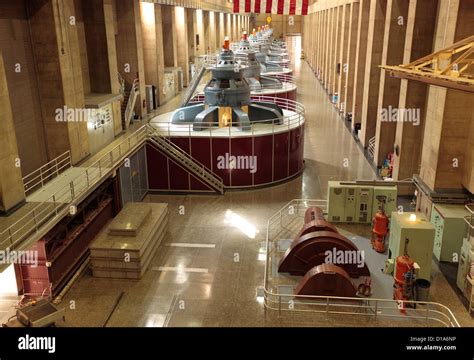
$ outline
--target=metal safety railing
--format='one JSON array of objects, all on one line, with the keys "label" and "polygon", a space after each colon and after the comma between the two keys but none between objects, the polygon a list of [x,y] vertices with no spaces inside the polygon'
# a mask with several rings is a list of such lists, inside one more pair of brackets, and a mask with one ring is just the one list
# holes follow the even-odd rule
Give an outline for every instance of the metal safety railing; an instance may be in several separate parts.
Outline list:
[{"label": "metal safety railing", "polygon": [[287,241],[298,232],[299,228],[303,222],[305,212],[308,207],[315,206],[322,208],[325,213],[327,212],[327,200],[299,199],[293,199],[268,219],[265,247],[266,257],[263,292],[263,302],[265,309],[276,313],[280,316],[289,314],[294,318],[302,315],[306,321],[315,321],[310,319],[311,314],[317,316],[322,314],[327,320],[331,316],[337,317],[342,323],[351,324],[357,323],[358,319],[379,320],[387,319],[389,321],[398,320],[403,321],[412,320],[401,324],[411,326],[433,326],[460,327],[459,323],[450,309],[444,305],[435,302],[403,301],[404,314],[400,310],[401,302],[396,300],[360,297],[350,297],[298,295],[278,292],[283,287],[294,288],[294,283],[290,283],[287,277],[280,277],[273,267],[274,259],[282,256],[286,250],[278,245],[280,241]]},{"label": "metal safety railing", "polygon": [[376,138],[375,136],[369,139],[368,149],[368,153],[370,157],[370,158],[374,159],[375,150],[376,142]]},{"label": "metal safety railing", "polygon": [[[229,126],[225,128],[220,128],[210,123],[204,123],[200,124],[201,129],[200,133],[208,135],[210,138],[217,137],[228,136],[229,138],[233,137],[255,135],[262,131],[267,135],[275,134],[297,128],[305,124],[305,110],[304,105],[295,101],[284,98],[280,98],[273,96],[269,96],[251,95],[252,101],[261,102],[268,102],[273,103],[281,107],[282,109],[288,111],[283,114],[281,124],[276,124],[277,118],[268,119],[260,121],[251,122],[249,131],[242,131],[237,127],[233,126]],[[153,120],[149,123],[163,136],[191,136],[194,132],[193,127],[193,123],[174,124],[168,120],[159,120]],[[199,104],[204,102],[202,100],[189,102],[192,104]]]},{"label": "metal safety railing", "polygon": [[24,177],[23,178],[24,190],[26,196],[44,186],[45,184],[53,179],[72,166],[71,159],[70,151],[69,150],[65,152]]},{"label": "metal safety railing", "polygon": [[[275,78],[281,81],[281,86],[277,86],[273,83],[266,84],[263,82],[256,84],[250,84],[251,95],[258,95],[270,97],[273,95],[272,92],[276,94],[279,93],[283,93],[296,90],[296,79],[292,75],[282,74],[274,75],[261,75],[261,77],[265,78]],[[190,101],[195,103],[204,100],[204,89],[205,85],[203,84],[196,88]],[[266,91],[268,95],[263,95]]]},{"label": "metal safety railing", "polygon": [[195,159],[188,153],[173,143],[172,143],[170,139],[163,136],[150,125],[146,125],[147,133],[150,143],[163,152],[192,174],[215,190],[222,194],[224,193],[224,186],[223,179],[214,173],[204,165]]},{"label": "metal safety railing", "polygon": [[120,72],[117,72],[117,79],[119,83],[120,86],[119,91],[122,96],[125,97],[125,81],[121,75]]},{"label": "metal safety railing", "polygon": [[60,216],[64,216],[69,210],[71,205],[76,203],[93,188],[100,183],[100,180],[110,175],[115,168],[120,165],[127,156],[145,142],[147,137],[146,128],[147,127],[143,126],[128,136],[116,146],[110,150],[89,166],[81,169],[82,170],[79,174],[68,180],[67,184],[61,187],[45,199],[34,203],[34,207],[30,209],[20,218],[5,229],[0,232],[0,249],[4,249],[8,248],[13,249],[18,248],[24,241],[38,233],[46,227],[51,221]]},{"label": "metal safety railing", "polygon": [[470,203],[465,205],[465,209],[468,211],[469,215],[465,216],[464,219],[467,225],[467,229],[468,233],[467,235],[468,241],[471,237],[472,238],[474,239],[474,203]]}]

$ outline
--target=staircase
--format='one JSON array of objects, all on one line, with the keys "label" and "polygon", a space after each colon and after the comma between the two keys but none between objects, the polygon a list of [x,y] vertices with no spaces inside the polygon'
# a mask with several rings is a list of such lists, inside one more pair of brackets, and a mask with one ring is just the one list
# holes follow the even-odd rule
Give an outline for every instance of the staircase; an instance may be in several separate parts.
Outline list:
[{"label": "staircase", "polygon": [[122,123],[122,127],[124,130],[128,129],[133,116],[133,110],[135,106],[139,93],[139,80],[135,79],[132,84],[129,90],[125,89],[124,94],[124,100],[121,107]]},{"label": "staircase", "polygon": [[147,129],[147,136],[149,144],[166,155],[184,169],[208,186],[221,194],[224,194],[224,186],[222,178],[216,175],[209,169],[192,157],[186,152],[174,144],[167,138],[163,136],[150,125],[146,125]]}]

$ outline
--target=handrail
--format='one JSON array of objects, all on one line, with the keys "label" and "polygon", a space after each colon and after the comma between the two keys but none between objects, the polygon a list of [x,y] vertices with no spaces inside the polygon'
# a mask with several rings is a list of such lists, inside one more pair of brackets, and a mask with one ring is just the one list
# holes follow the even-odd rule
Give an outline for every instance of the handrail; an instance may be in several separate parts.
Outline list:
[{"label": "handrail", "polygon": [[222,194],[224,191],[223,179],[219,176],[215,174],[203,164],[194,158],[188,153],[175,144],[168,138],[164,137],[151,126],[146,124],[148,138],[155,140],[160,149],[164,150],[172,156],[179,160],[181,164],[191,171],[200,178],[207,183],[218,190]]},{"label": "handrail", "polygon": [[[250,131],[242,131],[234,126],[229,126],[226,131],[226,136],[232,137],[247,136],[250,134],[255,135],[262,129],[268,134],[268,130],[275,134],[286,131],[289,129],[298,127],[304,125],[305,121],[305,106],[295,101],[284,98],[280,98],[272,96],[251,95],[252,101],[263,102],[270,102],[278,105],[284,110],[292,111],[283,115],[283,124],[269,124],[277,120],[277,118],[251,122],[250,127]],[[193,123],[188,123],[176,124],[158,119],[158,120],[151,120],[150,124],[159,132],[163,135],[167,134],[168,137],[172,136],[176,136],[193,133]],[[199,125],[205,133],[212,137],[214,133],[223,134],[223,129],[216,126],[210,123],[203,123]],[[198,104],[203,103],[203,100],[190,102],[190,104]]]},{"label": "handrail", "polygon": [[37,189],[40,184],[41,188],[47,182],[56,177],[61,173],[72,166],[71,159],[70,151],[69,150],[43,165],[39,168],[35,170],[22,178],[26,197],[32,191]]},{"label": "handrail", "polygon": [[11,248],[16,248],[32,235],[36,234],[50,221],[59,215],[67,213],[68,209],[72,205],[84,194],[98,183],[101,179],[107,175],[117,166],[118,166],[129,153],[144,143],[146,139],[146,127],[142,126],[89,166],[66,185],[56,191],[45,200],[40,202],[36,205],[23,216],[0,233],[0,249]]},{"label": "handrail", "polygon": [[[276,93],[284,93],[285,91],[289,91],[296,90],[296,80],[294,76],[286,74],[272,74],[268,75],[262,74],[260,76],[264,78],[274,78],[278,79],[282,83],[280,87],[275,87],[275,83],[268,84],[264,84],[260,83],[260,88],[256,88],[255,86],[250,85],[251,91],[251,96],[259,95],[263,92],[268,90],[272,90]],[[203,101],[204,97],[204,88],[200,87],[194,90],[195,91],[190,102],[197,103],[195,102]],[[262,95],[264,96],[271,97],[271,95]]]},{"label": "handrail", "polygon": [[119,91],[122,96],[125,97],[125,81],[120,72],[117,72],[117,76],[120,87]]},{"label": "handrail", "polygon": [[[448,327],[460,327],[459,323],[450,309],[444,305],[433,302],[411,301],[404,301],[404,303],[416,306],[416,308],[405,307],[405,315],[401,314],[398,308],[399,301],[390,299],[347,297],[328,296],[281,294],[272,290],[282,283],[281,282],[273,284],[269,277],[272,272],[270,259],[275,252],[284,250],[277,247],[282,231],[294,231],[287,227],[295,220],[302,221],[307,208],[311,206],[321,207],[326,214],[327,208],[327,200],[317,199],[295,199],[290,201],[268,219],[265,247],[266,251],[266,257],[263,290],[264,307],[268,310],[277,311],[280,316],[285,312],[306,313],[325,313],[326,317],[330,314],[335,314],[347,316],[360,316],[374,319],[381,318],[422,320],[426,322],[431,321],[442,324]],[[292,305],[284,307],[287,303]]]},{"label": "handrail", "polygon": [[469,242],[470,238],[474,238],[474,203],[470,203],[465,205],[465,209],[468,211],[469,215],[464,216],[464,220],[467,225],[467,238]]},{"label": "handrail", "polygon": [[375,136],[369,139],[368,149],[368,153],[371,158],[374,159],[375,149],[376,142],[376,138]]},{"label": "handrail", "polygon": [[137,77],[133,82],[131,88],[130,94],[128,100],[124,115],[124,129],[128,129],[129,125],[130,124],[133,111],[139,92],[139,80]]}]

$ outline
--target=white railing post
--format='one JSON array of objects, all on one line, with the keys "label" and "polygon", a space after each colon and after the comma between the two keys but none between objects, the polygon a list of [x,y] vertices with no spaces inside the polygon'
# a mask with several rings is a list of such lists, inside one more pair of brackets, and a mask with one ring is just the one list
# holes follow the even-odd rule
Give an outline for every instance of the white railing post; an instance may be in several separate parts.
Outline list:
[{"label": "white railing post", "polygon": [[33,216],[35,228],[36,231],[38,231],[37,219],[36,216],[36,209],[33,209]]},{"label": "white railing post", "polygon": [[52,198],[53,200],[53,204],[55,211],[55,212],[56,217],[58,213],[57,209],[56,200],[56,196],[54,193]]},{"label": "white railing post", "polygon": [[74,183],[75,182],[71,181],[70,184],[71,199],[72,201],[75,197],[74,184]]}]

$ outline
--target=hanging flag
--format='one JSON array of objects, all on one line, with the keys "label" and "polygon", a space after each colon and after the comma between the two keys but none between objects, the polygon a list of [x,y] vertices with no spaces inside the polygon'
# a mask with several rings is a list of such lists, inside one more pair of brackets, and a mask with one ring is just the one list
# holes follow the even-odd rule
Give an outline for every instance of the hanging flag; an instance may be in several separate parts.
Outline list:
[{"label": "hanging flag", "polygon": [[308,10],[309,0],[234,0],[234,6],[233,13],[264,13],[273,14],[296,15],[308,15]]}]

